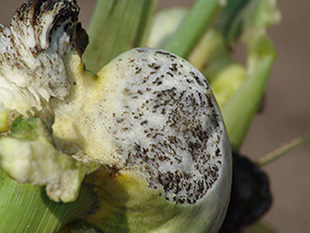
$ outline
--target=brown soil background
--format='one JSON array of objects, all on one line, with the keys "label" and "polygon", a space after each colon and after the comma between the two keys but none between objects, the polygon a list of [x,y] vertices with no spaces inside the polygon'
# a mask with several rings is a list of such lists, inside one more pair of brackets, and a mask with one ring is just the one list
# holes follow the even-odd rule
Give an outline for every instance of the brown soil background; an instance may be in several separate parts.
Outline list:
[{"label": "brown soil background", "polygon": [[[270,35],[274,42],[278,54],[278,58],[274,66],[267,89],[263,113],[255,118],[241,151],[253,159],[265,154],[286,142],[310,130],[310,90],[310,22],[308,14],[310,9],[310,0],[278,0],[278,5],[282,13],[282,22],[270,30]],[[285,233],[297,232],[302,233],[309,232],[310,224],[310,142],[289,153],[284,157],[263,168],[270,176],[272,190],[274,197],[273,206],[263,220],[271,224],[278,232]],[[0,11],[0,23],[8,25],[13,12],[22,1],[18,0],[1,0]],[[81,7],[81,20],[85,28],[86,27],[95,2],[94,0],[78,0]],[[188,6],[192,4],[194,0],[161,0],[160,8],[173,5]]]}]

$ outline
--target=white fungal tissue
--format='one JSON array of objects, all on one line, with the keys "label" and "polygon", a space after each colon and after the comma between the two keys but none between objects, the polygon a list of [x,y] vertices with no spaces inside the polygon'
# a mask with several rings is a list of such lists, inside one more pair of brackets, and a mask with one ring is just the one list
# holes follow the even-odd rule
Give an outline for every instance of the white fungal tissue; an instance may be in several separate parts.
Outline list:
[{"label": "white fungal tissue", "polygon": [[22,103],[27,107],[35,105],[40,108],[40,97],[48,101],[50,97],[55,97],[62,99],[69,95],[70,85],[63,60],[63,56],[73,49],[70,42],[74,31],[78,15],[79,8],[73,0],[60,1],[54,4],[52,1],[41,1],[34,4],[34,0],[28,0],[16,11],[8,29],[0,24],[0,101],[4,101],[8,108],[16,108]]},{"label": "white fungal tissue", "polygon": [[104,135],[110,135],[117,152],[113,154],[119,167],[127,169],[136,169],[140,170],[152,188],[163,192],[166,199],[178,203],[194,203],[205,196],[209,189],[211,189],[219,177],[224,157],[229,155],[223,156],[223,144],[227,143],[226,134],[219,109],[207,82],[205,78],[201,73],[185,60],[173,54],[163,50],[138,48],[123,54],[112,61],[102,73],[106,72],[110,76],[103,79],[106,84],[103,97],[99,99],[94,107],[96,113],[92,118],[93,124],[92,128],[105,128]]}]

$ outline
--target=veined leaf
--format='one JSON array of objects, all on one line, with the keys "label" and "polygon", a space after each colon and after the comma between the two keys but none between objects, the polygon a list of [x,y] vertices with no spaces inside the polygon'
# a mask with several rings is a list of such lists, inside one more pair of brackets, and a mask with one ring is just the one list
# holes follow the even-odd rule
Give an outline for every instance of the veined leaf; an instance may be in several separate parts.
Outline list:
[{"label": "veined leaf", "polygon": [[183,21],[187,14],[189,10],[187,8],[175,7],[171,7],[173,8],[168,8],[161,10],[157,12],[154,18],[152,26],[150,35],[149,35],[147,43],[147,47],[154,48],[164,48],[167,43],[176,31]]},{"label": "veined leaf", "polygon": [[182,57],[188,56],[191,51],[195,46],[196,44],[206,31],[212,24],[222,8],[221,1],[217,0],[198,0],[193,7],[189,12],[184,20],[176,32],[167,43],[167,45],[163,48],[174,53]]},{"label": "veined leaf", "polygon": [[28,184],[22,184],[10,178],[4,171],[0,165],[0,190],[1,194],[0,211],[0,220],[1,232],[21,232],[26,233],[41,232],[47,233],[58,232],[61,228],[72,220],[80,217],[93,207],[95,200],[94,196],[87,188],[84,184],[78,199],[74,202],[65,204],[52,201],[46,194],[43,187],[35,186]]},{"label": "veined leaf", "polygon": [[128,1],[124,0],[98,0],[88,31],[90,42],[84,54],[84,60],[88,69],[94,72],[96,72],[115,57],[131,48],[136,47],[143,46],[150,29],[149,27],[152,17],[157,5],[157,0],[132,0]]},{"label": "veined leaf", "polygon": [[248,78],[240,88],[222,108],[222,112],[227,129],[230,140],[233,150],[237,151],[242,143],[247,133],[249,127],[259,107],[262,98],[265,92],[265,87],[270,73],[273,60],[271,57],[266,57],[257,65],[255,70],[252,75]]},{"label": "veined leaf", "polygon": [[267,28],[279,21],[280,14],[277,8],[274,0],[263,0],[256,3],[252,13],[244,23],[243,33],[242,34],[241,39],[246,45],[248,49],[248,58],[247,71],[248,77],[244,84],[240,88],[223,107],[223,113],[226,125],[231,142],[233,150],[238,150],[242,143],[246,135],[250,125],[258,109],[258,107],[264,94],[271,68],[276,56],[274,48],[271,41],[266,34],[267,34]]},{"label": "veined leaf", "polygon": [[235,40],[240,36],[243,31],[244,23],[245,19],[248,18],[249,14],[251,13],[252,7],[257,2],[254,0],[227,0],[227,4],[223,9],[223,10],[217,19],[215,25],[215,29],[220,32],[225,39],[227,43],[233,42]]}]

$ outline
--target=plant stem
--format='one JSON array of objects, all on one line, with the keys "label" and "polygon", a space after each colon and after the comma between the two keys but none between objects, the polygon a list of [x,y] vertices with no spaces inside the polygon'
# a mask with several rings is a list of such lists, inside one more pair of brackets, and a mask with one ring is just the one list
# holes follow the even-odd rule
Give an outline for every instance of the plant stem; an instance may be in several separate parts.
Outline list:
[{"label": "plant stem", "polygon": [[166,45],[164,49],[174,53],[182,57],[187,57],[193,48],[194,48],[198,41],[212,24],[219,13],[222,7],[219,0],[198,0],[188,14],[179,28]]},{"label": "plant stem", "polygon": [[310,139],[310,133],[307,133],[290,141],[286,143],[280,147],[269,153],[260,157],[256,160],[256,164],[259,166],[263,166],[270,163],[275,160],[286,154],[290,151],[303,144],[309,141]]},{"label": "plant stem", "polygon": [[271,56],[267,56],[259,61],[252,74],[246,80],[239,89],[222,108],[222,112],[227,129],[228,134],[231,142],[232,147],[234,151],[238,151],[247,133],[249,127],[253,119],[256,114],[262,98],[265,92],[265,88],[273,62],[273,58]]}]

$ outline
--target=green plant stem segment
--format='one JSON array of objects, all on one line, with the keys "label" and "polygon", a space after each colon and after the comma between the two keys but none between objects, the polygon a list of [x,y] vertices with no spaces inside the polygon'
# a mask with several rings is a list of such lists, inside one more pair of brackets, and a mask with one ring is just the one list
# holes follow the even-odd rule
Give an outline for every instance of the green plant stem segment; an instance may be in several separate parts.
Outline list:
[{"label": "green plant stem segment", "polygon": [[256,162],[257,165],[262,166],[266,165],[275,160],[286,154],[290,151],[303,144],[309,141],[310,141],[310,133],[307,133],[286,143],[280,147],[273,151],[265,155],[260,157]]},{"label": "green plant stem segment", "polygon": [[212,24],[215,20],[217,16],[222,8],[221,1],[217,0],[198,0],[188,14],[184,20],[182,24],[168,42],[164,48],[164,49],[174,53],[182,57],[187,57],[189,54],[206,31]]},{"label": "green plant stem segment", "polygon": [[46,233],[58,232],[63,226],[75,219],[82,217],[87,211],[92,209],[95,199],[92,193],[88,190],[87,186],[83,185],[80,195],[77,201],[68,204],[58,203],[50,200],[45,193],[44,187],[34,186],[30,184],[21,184],[7,176],[7,175],[0,166],[0,191],[1,195],[0,210],[0,220],[1,232],[16,232],[31,233],[35,232]]},{"label": "green plant stem segment", "polygon": [[232,147],[233,151],[238,151],[246,135],[252,121],[257,112],[258,109],[265,91],[265,87],[271,70],[272,65],[274,60],[272,56],[267,56],[259,62],[255,68],[254,72],[246,80],[240,88],[222,108],[222,112],[228,133]]},{"label": "green plant stem segment", "polygon": [[134,47],[138,47],[143,46],[150,29],[150,23],[156,9],[158,0],[132,0],[128,1],[124,0],[98,0],[95,9],[88,31],[90,42],[84,54],[83,59],[86,64],[87,69],[96,72],[118,55]]}]

